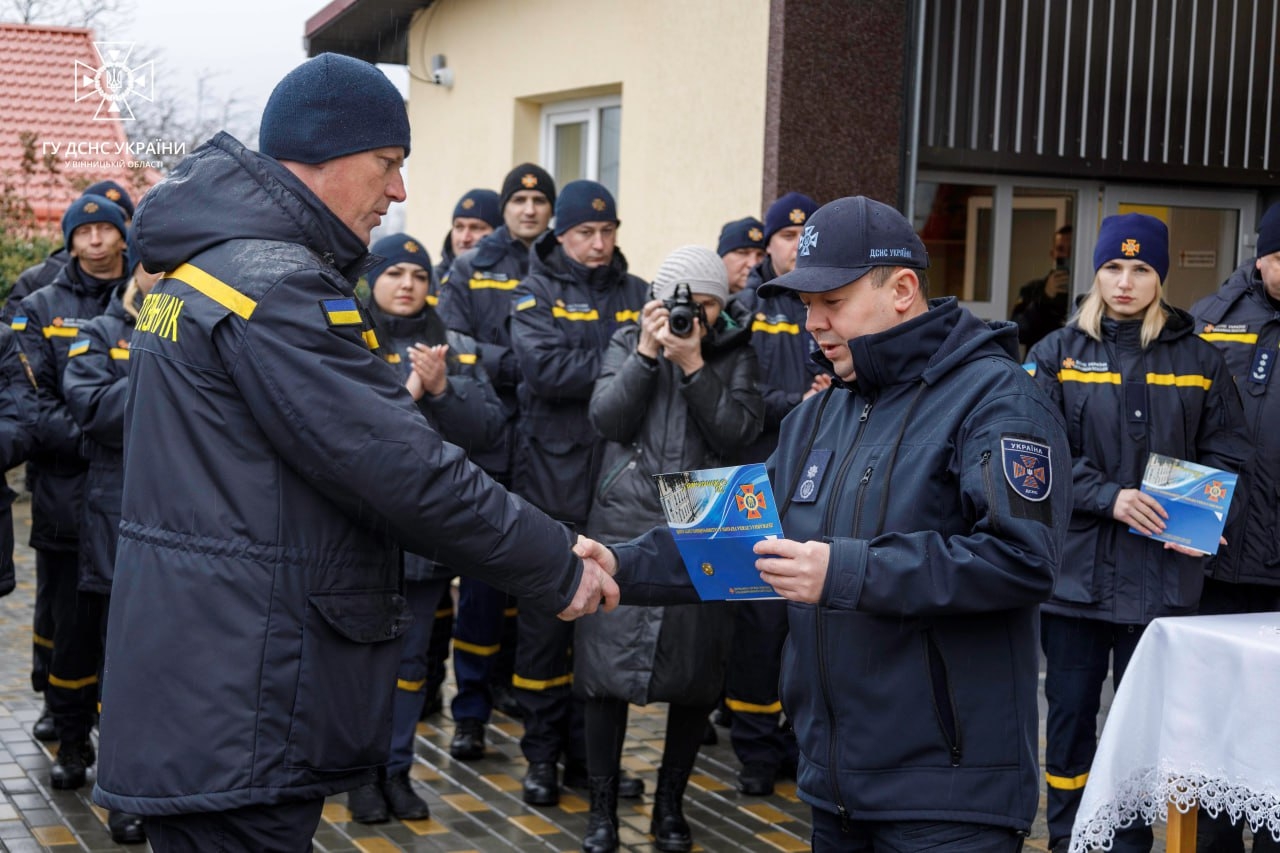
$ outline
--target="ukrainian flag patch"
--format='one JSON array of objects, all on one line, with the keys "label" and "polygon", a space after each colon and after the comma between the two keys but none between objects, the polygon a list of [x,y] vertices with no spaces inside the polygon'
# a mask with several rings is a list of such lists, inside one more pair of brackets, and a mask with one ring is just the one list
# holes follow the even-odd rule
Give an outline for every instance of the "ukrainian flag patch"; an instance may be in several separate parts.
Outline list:
[{"label": "ukrainian flag patch", "polygon": [[364,325],[361,316],[354,299],[346,298],[340,299],[321,300],[320,304],[329,326],[348,325]]},{"label": "ukrainian flag patch", "polygon": [[11,322],[11,328],[15,331],[24,331],[27,327],[28,320],[26,316],[15,316]]},{"label": "ukrainian flag patch", "polygon": [[515,303],[515,310],[522,311],[534,307],[536,304],[536,298],[531,294],[523,297]]},{"label": "ukrainian flag patch", "polygon": [[68,357],[73,357],[81,355],[88,351],[91,342],[87,339],[79,339],[72,344],[68,350]]}]

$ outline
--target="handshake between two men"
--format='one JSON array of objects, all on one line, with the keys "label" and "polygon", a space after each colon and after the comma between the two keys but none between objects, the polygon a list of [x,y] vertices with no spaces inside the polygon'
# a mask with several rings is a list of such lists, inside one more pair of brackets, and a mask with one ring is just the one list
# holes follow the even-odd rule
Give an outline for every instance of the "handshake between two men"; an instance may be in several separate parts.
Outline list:
[{"label": "handshake between two men", "polygon": [[[815,604],[820,601],[827,575],[830,552],[829,544],[818,541],[801,542],[785,539],[767,539],[756,543],[753,550],[760,558],[755,563],[762,579],[786,600]],[[569,621],[601,609],[607,613],[617,607],[620,599],[620,589],[614,577],[618,569],[618,561],[612,550],[595,540],[579,535],[573,551],[584,563],[581,581],[571,604],[558,617]],[[687,601],[692,584],[682,570],[674,577],[664,572],[664,579],[673,580],[671,602],[646,602],[655,604]],[[630,580],[652,581],[651,575],[671,567],[656,567],[652,561],[638,560],[636,565],[629,567]],[[659,528],[642,537],[670,535]]]}]

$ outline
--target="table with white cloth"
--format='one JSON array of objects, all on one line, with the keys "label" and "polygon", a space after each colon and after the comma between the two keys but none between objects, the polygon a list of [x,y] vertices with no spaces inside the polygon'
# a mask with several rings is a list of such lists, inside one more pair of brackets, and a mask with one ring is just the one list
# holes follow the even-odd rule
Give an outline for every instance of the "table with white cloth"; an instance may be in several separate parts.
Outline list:
[{"label": "table with white cloth", "polygon": [[1234,820],[1243,817],[1255,833],[1269,832],[1280,839],[1280,613],[1160,618],[1149,624],[1134,653],[1108,714],[1072,832],[1071,853],[1109,846],[1116,829],[1140,820],[1150,824],[1166,816],[1170,822],[1169,849],[1194,849],[1194,819],[1196,806],[1214,816],[1224,811]]}]

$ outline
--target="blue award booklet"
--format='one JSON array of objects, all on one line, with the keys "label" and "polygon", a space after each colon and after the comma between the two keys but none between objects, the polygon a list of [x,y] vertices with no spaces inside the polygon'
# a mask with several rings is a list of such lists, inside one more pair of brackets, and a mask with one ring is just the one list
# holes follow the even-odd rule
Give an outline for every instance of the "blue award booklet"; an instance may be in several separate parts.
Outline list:
[{"label": "blue award booklet", "polygon": [[[1150,453],[1140,490],[1155,497],[1168,514],[1165,531],[1150,538],[1178,544],[1211,554],[1217,553],[1229,506],[1237,485],[1237,474],[1168,456]],[[1145,535],[1131,527],[1130,532]]]},{"label": "blue award booklet", "polygon": [[779,598],[772,588],[761,580],[752,549],[757,540],[782,536],[776,504],[763,463],[656,475],[661,502],[676,544],[701,600],[734,600]]}]

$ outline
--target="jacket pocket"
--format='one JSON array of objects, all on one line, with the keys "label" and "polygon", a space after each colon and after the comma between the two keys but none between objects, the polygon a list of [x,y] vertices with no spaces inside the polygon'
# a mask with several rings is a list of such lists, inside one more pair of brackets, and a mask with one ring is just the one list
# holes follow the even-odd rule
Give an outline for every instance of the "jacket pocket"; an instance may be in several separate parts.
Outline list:
[{"label": "jacket pocket", "polygon": [[932,630],[925,630],[922,635],[934,709],[939,728],[946,747],[950,763],[953,767],[961,765],[962,747],[959,725],[959,720],[947,665]]},{"label": "jacket pocket", "polygon": [[380,766],[386,761],[390,743],[392,702],[400,650],[400,639],[411,619],[404,598],[392,591],[347,591],[310,594],[304,617],[298,685],[291,719],[285,760],[288,767],[337,772]]}]

